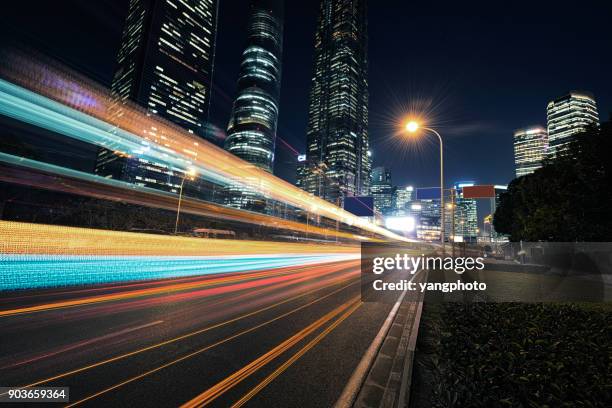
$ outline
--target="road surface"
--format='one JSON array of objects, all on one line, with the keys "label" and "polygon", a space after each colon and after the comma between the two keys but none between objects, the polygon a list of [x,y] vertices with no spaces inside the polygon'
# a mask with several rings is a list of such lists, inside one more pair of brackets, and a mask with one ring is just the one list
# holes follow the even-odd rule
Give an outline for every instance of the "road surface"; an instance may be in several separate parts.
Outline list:
[{"label": "road surface", "polygon": [[0,386],[70,386],[70,406],[154,407],[197,406],[323,407],[333,405],[391,309],[391,304],[364,303],[360,301],[359,260],[352,260],[315,265],[232,274],[169,279],[165,280],[26,292],[4,292],[0,304]]}]

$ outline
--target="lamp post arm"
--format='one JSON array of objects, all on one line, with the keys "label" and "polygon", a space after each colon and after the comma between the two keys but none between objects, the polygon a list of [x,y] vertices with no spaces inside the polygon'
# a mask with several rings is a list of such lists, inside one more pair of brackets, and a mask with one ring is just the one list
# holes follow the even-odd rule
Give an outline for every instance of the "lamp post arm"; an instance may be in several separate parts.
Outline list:
[{"label": "lamp post arm", "polygon": [[423,129],[434,133],[438,137],[440,148],[440,201],[441,223],[441,242],[444,254],[445,248],[445,221],[444,192],[444,170],[443,147],[443,140],[440,134],[435,130],[431,128],[426,127]]}]

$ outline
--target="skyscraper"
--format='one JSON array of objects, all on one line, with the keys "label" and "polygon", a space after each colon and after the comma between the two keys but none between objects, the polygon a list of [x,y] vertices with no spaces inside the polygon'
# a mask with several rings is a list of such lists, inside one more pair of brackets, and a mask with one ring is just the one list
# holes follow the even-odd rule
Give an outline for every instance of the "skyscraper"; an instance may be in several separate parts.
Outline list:
[{"label": "skyscraper", "polygon": [[374,209],[378,212],[384,215],[388,215],[395,209],[394,196],[394,188],[392,185],[391,171],[387,168],[383,167],[375,167],[372,172],[371,191],[374,201]]},{"label": "skyscraper", "polygon": [[547,110],[547,121],[549,146],[548,151],[549,155],[554,156],[558,150],[564,148],[571,140],[572,136],[585,130],[590,126],[599,126],[599,120],[595,98],[590,93],[586,92],[571,91],[571,92],[548,103]]},{"label": "skyscraper", "polygon": [[225,149],[239,157],[269,172],[273,171],[274,150],[279,107],[283,34],[283,0],[252,0],[250,6],[250,16],[247,45],[242,55],[242,60],[238,83],[238,90],[228,127],[228,136],[225,142]]},{"label": "skyscraper", "polygon": [[[117,59],[117,68],[110,88],[116,99],[115,114],[121,117],[121,105],[130,99],[151,112],[173,122],[190,132],[206,138],[217,24],[217,0],[131,0]],[[160,189],[175,191],[180,183],[184,169],[173,169],[161,164],[118,155],[114,152],[104,149],[99,152],[96,168],[98,174]],[[159,134],[155,128],[143,129],[151,140],[162,143],[166,135]]]},{"label": "skyscraper", "polygon": [[307,134],[307,151],[308,171],[300,183],[305,190],[333,202],[346,195],[365,195],[369,193],[371,167],[369,149],[368,124],[368,100],[367,11],[366,0],[322,0],[315,38],[314,67],[309,98],[309,112]]},{"label": "skyscraper", "polygon": [[514,154],[516,173],[517,178],[533,172],[542,166],[542,161],[546,155],[548,147],[548,134],[545,128],[541,126],[534,126],[526,128],[520,129],[514,132]]}]

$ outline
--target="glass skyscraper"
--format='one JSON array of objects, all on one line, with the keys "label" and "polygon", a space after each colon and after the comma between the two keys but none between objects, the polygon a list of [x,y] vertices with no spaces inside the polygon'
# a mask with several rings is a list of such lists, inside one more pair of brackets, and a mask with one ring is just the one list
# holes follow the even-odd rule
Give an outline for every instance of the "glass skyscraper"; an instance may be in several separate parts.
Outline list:
[{"label": "glass skyscraper", "polygon": [[[117,58],[117,68],[110,88],[116,99],[113,115],[120,119],[122,104],[133,100],[151,113],[173,122],[189,132],[206,139],[217,25],[218,0],[130,0],[128,13]],[[186,169],[170,168],[160,163],[156,163],[102,149],[99,153],[96,165],[96,173],[106,177],[112,177],[150,187],[176,192]],[[163,145],[168,136],[160,133],[153,127],[144,131],[148,139]]]},{"label": "glass skyscraper", "polygon": [[534,126],[514,131],[514,155],[516,175],[517,178],[531,173],[542,166],[542,161],[546,155],[548,147],[548,134],[545,128],[541,126]]},{"label": "glass skyscraper", "polygon": [[574,135],[583,131],[592,126],[599,126],[599,120],[595,98],[590,93],[586,92],[571,91],[567,94],[550,102],[547,107],[547,120],[549,147],[548,152],[549,156],[554,156],[559,149],[561,149],[569,143]]},{"label": "glass skyscraper", "polygon": [[225,149],[239,157],[269,172],[273,171],[274,150],[279,107],[283,34],[283,0],[251,0],[247,45],[242,55],[242,60],[238,83],[238,90],[228,127],[228,136],[225,142]]},{"label": "glass skyscraper", "polygon": [[369,151],[368,122],[368,62],[367,9],[366,0],[322,0],[315,38],[314,67],[309,98],[309,106],[306,150],[308,169],[299,184],[307,191],[335,203],[346,195],[368,195],[370,188],[370,179],[371,167]]}]

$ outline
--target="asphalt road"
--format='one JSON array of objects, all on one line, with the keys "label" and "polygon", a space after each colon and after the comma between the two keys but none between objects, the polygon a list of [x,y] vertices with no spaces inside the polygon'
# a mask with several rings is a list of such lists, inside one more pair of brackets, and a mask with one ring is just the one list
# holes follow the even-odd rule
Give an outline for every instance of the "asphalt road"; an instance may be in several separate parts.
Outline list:
[{"label": "asphalt road", "polygon": [[391,309],[392,304],[360,303],[359,260],[254,272],[80,288],[4,293],[0,300],[0,386],[70,386],[70,405],[125,407],[223,406],[300,407],[324,407],[333,405]]}]

